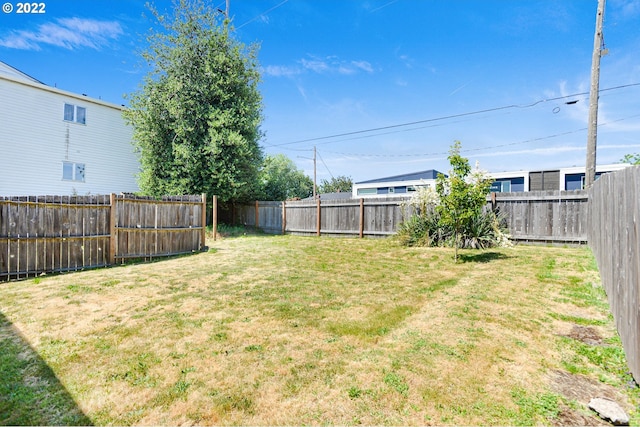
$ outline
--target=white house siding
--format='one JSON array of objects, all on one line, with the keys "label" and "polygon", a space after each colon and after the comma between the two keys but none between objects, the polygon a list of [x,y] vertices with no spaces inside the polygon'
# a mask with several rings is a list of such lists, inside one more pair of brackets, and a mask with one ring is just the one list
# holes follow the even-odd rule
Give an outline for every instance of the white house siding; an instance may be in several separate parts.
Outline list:
[{"label": "white house siding", "polygon": [[[139,170],[139,162],[131,144],[132,130],[123,120],[120,106],[53,88],[18,76],[0,74],[0,147],[1,153],[0,196],[21,195],[40,195],[101,194],[138,191],[136,176]],[[85,165],[85,182],[63,180],[63,161],[74,162]],[[86,108],[86,124],[64,121],[64,103]]]}]

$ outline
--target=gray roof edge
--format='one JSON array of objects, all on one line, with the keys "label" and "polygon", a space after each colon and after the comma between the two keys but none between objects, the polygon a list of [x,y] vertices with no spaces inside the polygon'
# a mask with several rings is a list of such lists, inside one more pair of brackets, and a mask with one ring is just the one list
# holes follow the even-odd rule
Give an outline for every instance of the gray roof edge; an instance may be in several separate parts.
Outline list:
[{"label": "gray roof edge", "polygon": [[[5,74],[9,74],[32,82],[44,85],[46,84],[35,78],[4,62],[0,60],[0,72],[4,72]],[[2,68],[6,68],[6,72],[2,69]]]},{"label": "gray roof edge", "polygon": [[380,182],[399,181],[410,181],[424,179],[435,179],[440,172],[433,169],[426,170],[410,173],[368,180],[357,182],[356,184],[376,183]]}]

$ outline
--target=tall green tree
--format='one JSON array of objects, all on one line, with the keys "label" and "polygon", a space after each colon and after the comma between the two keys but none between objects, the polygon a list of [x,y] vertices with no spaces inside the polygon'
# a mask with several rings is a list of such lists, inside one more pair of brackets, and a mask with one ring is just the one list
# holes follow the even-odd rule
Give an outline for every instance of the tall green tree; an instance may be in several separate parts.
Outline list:
[{"label": "tall green tree", "polygon": [[260,173],[261,191],[260,195],[262,200],[275,200],[279,201],[294,198],[305,198],[312,195],[313,187],[313,181],[303,171],[298,169],[293,161],[283,154],[277,154],[273,156],[267,155],[264,160],[263,166]]},{"label": "tall green tree", "polygon": [[478,172],[473,172],[468,160],[460,155],[461,143],[457,140],[450,149],[448,159],[452,168],[447,177],[440,173],[437,178],[436,188],[440,201],[436,208],[442,225],[452,227],[454,234],[455,259],[457,263],[460,238],[466,230],[470,229],[472,221],[480,215],[486,203],[486,198],[490,190],[491,180]]},{"label": "tall green tree", "polygon": [[173,14],[164,15],[149,5],[155,24],[148,37],[148,48],[141,54],[150,69],[138,91],[128,95],[130,105],[124,116],[134,128],[133,140],[141,158],[140,188],[148,195],[205,193],[218,196],[221,202],[250,199],[255,194],[262,157],[259,141],[262,137],[260,126],[262,119],[262,99],[257,87],[260,79],[257,58],[257,45],[246,46],[235,39],[231,25],[223,16],[202,0],[175,0]]},{"label": "tall green tree", "polygon": [[343,176],[339,176],[337,177],[332,177],[331,180],[322,180],[319,187],[318,192],[321,193],[346,192],[352,192],[353,182],[351,177]]}]

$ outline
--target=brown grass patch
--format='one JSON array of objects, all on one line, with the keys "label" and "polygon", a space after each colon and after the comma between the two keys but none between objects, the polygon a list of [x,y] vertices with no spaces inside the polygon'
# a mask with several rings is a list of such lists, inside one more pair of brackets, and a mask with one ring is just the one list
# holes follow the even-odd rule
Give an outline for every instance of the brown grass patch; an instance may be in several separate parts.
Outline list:
[{"label": "brown grass patch", "polygon": [[[573,400],[549,373],[564,372],[566,356],[574,351],[563,343],[561,335],[596,331],[603,341],[616,335],[599,294],[586,298],[575,296],[598,277],[588,250],[520,247],[483,253],[462,251],[463,263],[454,264],[449,249],[401,248],[386,240],[370,240],[251,236],[208,242],[216,251],[150,263],[2,284],[0,309],[55,372],[84,413],[96,424],[148,425],[209,424],[287,425],[292,424],[553,424],[561,420]],[[597,383],[601,371],[588,365],[593,374],[580,374]],[[634,399],[621,391],[617,398]],[[579,320],[590,324],[571,328]]]}]

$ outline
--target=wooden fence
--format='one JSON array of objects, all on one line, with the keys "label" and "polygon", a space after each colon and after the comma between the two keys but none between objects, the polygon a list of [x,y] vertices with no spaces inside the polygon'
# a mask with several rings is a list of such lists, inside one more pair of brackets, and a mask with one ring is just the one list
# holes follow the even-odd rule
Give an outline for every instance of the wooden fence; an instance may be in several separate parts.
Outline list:
[{"label": "wooden fence", "polygon": [[640,381],[640,165],[601,176],[594,184],[589,191],[588,241],[597,261],[603,285],[606,291],[611,311],[624,347],[629,367],[636,381]]},{"label": "wooden fence", "polygon": [[543,191],[508,193],[491,193],[491,206],[504,216],[513,240],[532,243],[577,244],[587,244],[587,209],[589,195],[585,190],[578,191]]},{"label": "wooden fence", "polygon": [[306,200],[281,202],[267,202],[259,201],[254,204],[235,206],[234,222],[258,228],[270,234],[322,235],[370,237],[391,235],[396,233],[399,225],[408,213],[410,208],[402,206],[402,201],[407,199],[396,198],[392,199],[379,199]]},{"label": "wooden fence", "polygon": [[[250,226],[256,226],[267,233],[280,234],[286,233],[304,235],[337,235],[366,237],[395,235],[400,224],[414,212],[406,203],[407,198],[367,198],[368,199],[312,200],[277,202],[257,202],[253,204],[234,207],[235,222]],[[546,191],[523,193],[494,193],[488,200],[488,207],[496,209],[504,215],[513,241],[566,244],[587,244],[586,215],[588,196],[587,191]]]},{"label": "wooden fence", "polygon": [[148,198],[113,194],[96,196],[37,196],[0,198],[0,280],[10,280],[50,272],[60,272],[108,266],[129,258],[152,258],[198,251],[204,247],[206,223],[206,201],[204,196],[188,196],[166,197],[159,201]]}]

